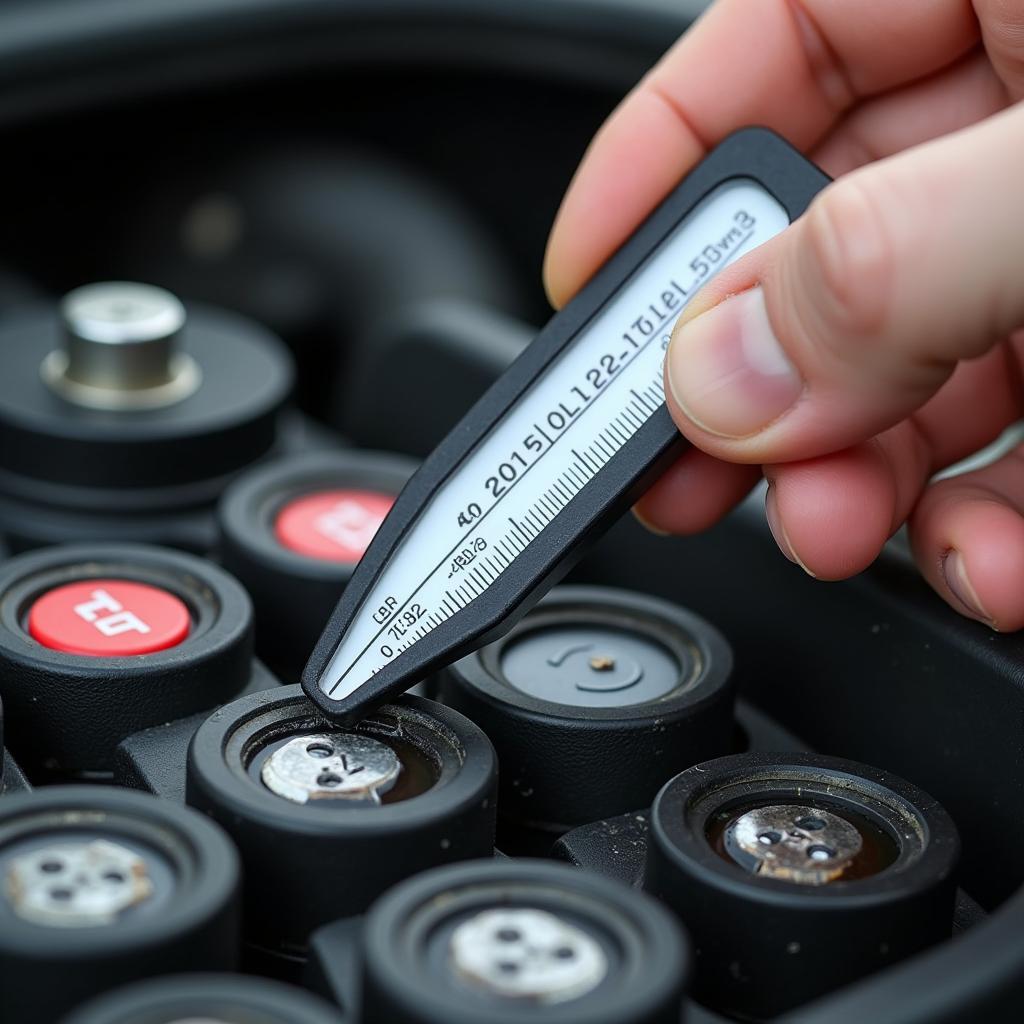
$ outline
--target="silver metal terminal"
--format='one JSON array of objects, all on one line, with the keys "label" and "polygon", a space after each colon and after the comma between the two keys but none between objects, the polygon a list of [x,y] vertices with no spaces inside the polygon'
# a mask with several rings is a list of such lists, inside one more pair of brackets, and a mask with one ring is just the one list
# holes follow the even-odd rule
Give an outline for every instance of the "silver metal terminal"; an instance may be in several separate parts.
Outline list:
[{"label": "silver metal terminal", "polygon": [[10,861],[5,882],[5,895],[14,912],[25,920],[52,927],[86,927],[112,924],[125,911],[146,901],[154,891],[145,860],[138,853],[106,839],[74,842],[59,842],[21,854]]},{"label": "silver metal terminal", "polygon": [[798,805],[772,805],[745,812],[726,829],[725,844],[733,859],[754,873],[805,885],[823,885],[840,878],[863,847],[862,834],[853,824],[836,814],[821,809]]},{"label": "silver metal terminal", "polygon": [[451,967],[462,980],[497,997],[551,1004],[578,998],[594,990],[608,973],[608,959],[600,944],[581,929],[546,911],[532,908],[485,910],[459,925],[452,934],[449,951]]},{"label": "silver metal terminal", "polygon": [[402,769],[398,756],[389,746],[369,736],[351,733],[324,733],[297,737],[287,742],[268,757],[261,770],[262,781],[273,792],[296,803],[304,804],[314,800],[368,801],[379,804],[382,796],[393,787]]},{"label": "silver metal terminal", "polygon": [[67,294],[59,304],[64,333],[64,347],[48,354],[40,369],[45,382],[61,396],[79,405],[108,410],[152,409],[179,401],[195,391],[202,375],[194,359],[178,349],[186,318],[184,306],[174,295],[159,287],[127,282],[105,282],[81,287]]}]

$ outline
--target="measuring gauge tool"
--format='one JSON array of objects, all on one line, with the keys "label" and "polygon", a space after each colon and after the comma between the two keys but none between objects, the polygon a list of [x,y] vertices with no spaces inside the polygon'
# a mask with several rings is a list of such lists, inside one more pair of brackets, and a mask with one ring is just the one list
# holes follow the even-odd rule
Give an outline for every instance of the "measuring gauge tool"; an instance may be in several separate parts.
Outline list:
[{"label": "measuring gauge tool", "polygon": [[470,410],[406,485],[353,575],[304,672],[302,685],[325,714],[344,723],[356,720],[369,707],[507,631],[656,478],[683,444],[664,404],[663,363],[673,324],[694,294],[721,269],[786,228],[828,182],[827,177],[781,139],[765,129],[750,128],[728,137],[678,186]]}]

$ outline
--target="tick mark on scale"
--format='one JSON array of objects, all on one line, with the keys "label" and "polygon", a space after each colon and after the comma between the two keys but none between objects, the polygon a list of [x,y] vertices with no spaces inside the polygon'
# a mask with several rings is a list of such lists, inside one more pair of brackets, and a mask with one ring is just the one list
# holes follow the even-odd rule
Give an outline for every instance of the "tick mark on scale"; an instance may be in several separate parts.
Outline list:
[{"label": "tick mark on scale", "polygon": [[[737,224],[750,231],[692,280],[691,292],[733,259],[755,232],[770,238],[790,221],[786,211],[755,183],[728,179],[692,207],[602,302],[600,317],[572,329],[560,342],[559,357],[530,379],[510,377],[516,387],[512,403],[495,417],[488,412],[483,440],[466,451],[431,482],[433,497],[422,509],[412,511],[399,541],[367,585],[369,593],[351,605],[349,619],[318,679],[314,698],[347,699],[346,716],[361,685],[425,635],[453,617],[472,625],[474,617],[457,616],[452,607],[464,608],[499,579],[509,578],[513,605],[529,580],[518,580],[537,560],[517,559],[542,534],[561,545],[576,527],[562,515],[563,531],[545,530],[588,486],[600,498],[602,485],[593,481],[660,409],[664,400],[662,374],[668,327],[688,296],[667,272],[683,258],[706,251],[710,238],[732,238]],[[602,640],[590,644],[566,643],[533,652],[531,673],[551,676],[546,683],[582,702],[588,694],[608,695],[647,685],[657,665],[657,688],[678,685],[678,669],[664,653],[614,646],[614,658]],[[494,551],[467,571],[453,593],[444,589],[453,557],[470,533],[491,529],[486,520],[501,508],[512,529],[487,539]],[[380,636],[391,617],[381,613],[383,596],[395,600],[397,608],[416,598],[429,610],[424,628],[404,638],[400,646]],[[468,524],[458,517],[481,488],[494,497],[468,506],[480,510]],[[454,633],[441,635],[424,658],[455,644]],[[593,379],[588,370],[596,368],[603,400],[579,382]],[[643,337],[624,336],[621,328],[646,308],[635,322]],[[415,674],[416,654],[403,661],[405,677]],[[376,684],[377,691],[396,687],[395,677]],[[444,550],[452,548],[433,569],[434,549]],[[625,339],[632,347],[614,355],[616,341]],[[612,474],[608,486],[622,488],[622,481]],[[607,365],[608,380],[601,380],[600,365]],[[601,418],[589,413],[595,405],[603,410]]]}]

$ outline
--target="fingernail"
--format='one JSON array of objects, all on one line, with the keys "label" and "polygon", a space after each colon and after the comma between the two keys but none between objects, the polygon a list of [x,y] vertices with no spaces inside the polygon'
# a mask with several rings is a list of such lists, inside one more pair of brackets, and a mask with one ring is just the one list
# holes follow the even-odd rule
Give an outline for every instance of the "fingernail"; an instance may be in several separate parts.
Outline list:
[{"label": "fingernail", "polygon": [[803,389],[803,381],[771,330],[762,288],[756,287],[727,299],[682,325],[674,335],[667,354],[667,377],[672,396],[687,416],[707,432],[729,438],[741,438],[755,433],[777,419],[795,403]]},{"label": "fingernail", "polygon": [[665,537],[670,536],[669,532],[659,528],[650,523],[638,510],[636,506],[633,506],[632,511],[634,517],[643,528],[654,535]]},{"label": "fingernail", "polygon": [[995,629],[995,623],[984,608],[968,576],[964,559],[959,550],[951,549],[942,561],[942,569],[945,580],[950,590],[970,615],[986,623]]},{"label": "fingernail", "polygon": [[780,550],[786,558],[799,566],[810,576],[814,579],[814,573],[804,564],[796,553],[784,527],[778,511],[776,493],[774,487],[770,482],[765,497],[765,512],[768,525],[774,539]]}]

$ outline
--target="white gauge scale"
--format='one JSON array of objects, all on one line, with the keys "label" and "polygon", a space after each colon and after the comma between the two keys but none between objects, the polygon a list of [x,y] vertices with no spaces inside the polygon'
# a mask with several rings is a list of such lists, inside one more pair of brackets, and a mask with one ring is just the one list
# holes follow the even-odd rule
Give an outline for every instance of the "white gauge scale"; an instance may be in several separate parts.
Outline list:
[{"label": "white gauge scale", "polygon": [[[465,455],[438,469],[444,445],[425,463],[440,480],[424,503],[407,516],[397,542],[383,555],[372,547],[367,557],[380,560],[356,605],[344,600],[327,631],[343,629],[325,660],[314,655],[303,679],[308,691],[328,713],[350,707],[372,679],[455,617],[466,624],[480,599],[532,560],[525,556],[552,531],[544,532],[590,491],[601,487],[602,472],[656,414],[664,415],[663,363],[672,327],[692,297],[720,270],[788,227],[795,212],[753,175],[733,174],[709,190],[666,232],[577,330],[570,320],[571,337],[539,373],[524,383],[497,420],[474,436]],[[452,433],[478,431],[487,397]],[[814,173],[813,189],[804,189],[807,201],[827,179],[786,146],[787,154]],[[786,144],[762,130],[750,130],[780,148]],[[576,300],[551,322],[573,316]],[[408,674],[416,671],[416,658],[404,658]],[[368,686],[366,696],[381,696]],[[392,515],[401,514],[401,498]],[[475,624],[466,633],[479,634]]]}]

